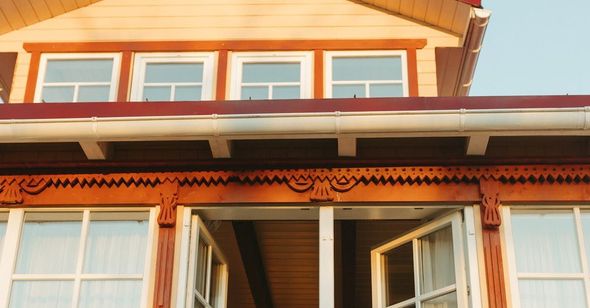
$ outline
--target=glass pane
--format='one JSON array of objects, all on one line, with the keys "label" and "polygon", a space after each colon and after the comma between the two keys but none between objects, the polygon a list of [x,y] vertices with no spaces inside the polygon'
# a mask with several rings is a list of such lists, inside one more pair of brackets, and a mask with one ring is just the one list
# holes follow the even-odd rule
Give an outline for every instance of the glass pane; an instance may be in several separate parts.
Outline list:
[{"label": "glass pane", "polygon": [[84,273],[115,274],[142,274],[145,260],[148,228],[148,221],[91,221],[89,227],[84,262]]},{"label": "glass pane", "polygon": [[333,85],[332,90],[332,97],[335,98],[354,98],[352,97],[361,98],[366,97],[365,89],[365,85],[363,84],[360,84],[356,85]]},{"label": "glass pane", "polygon": [[414,278],[414,272],[413,253],[412,242],[409,242],[398,247],[384,254],[385,262],[385,270],[387,290],[387,306],[392,305],[414,297],[415,297]]},{"label": "glass pane", "polygon": [[455,282],[455,274],[452,230],[450,226],[432,233],[419,239],[419,243],[421,252],[420,261],[420,274],[421,294],[423,294],[451,285]]},{"label": "glass pane", "polygon": [[580,272],[580,262],[573,213],[569,212],[561,213],[513,213],[512,218],[512,224],[515,255],[517,268],[518,272],[536,272],[549,273]]},{"label": "glass pane", "polygon": [[109,101],[110,86],[80,86],[78,96],[78,102],[104,102]]},{"label": "glass pane", "polygon": [[45,82],[110,82],[112,77],[113,61],[112,59],[67,59],[63,60],[48,60],[45,79]]},{"label": "glass pane", "polygon": [[35,308],[58,307],[70,307],[71,305],[74,281],[14,281],[12,287],[9,308]]},{"label": "glass pane", "polygon": [[4,242],[4,238],[5,236],[7,223],[3,221],[0,221],[0,256],[2,255],[2,251]]},{"label": "glass pane", "polygon": [[146,101],[168,101],[170,100],[171,92],[171,87],[169,86],[145,86],[143,92],[143,100]]},{"label": "glass pane", "polygon": [[586,253],[586,257],[589,263],[587,264],[590,264],[590,213],[588,212],[582,212],[581,214],[581,218],[583,230],[583,234]]},{"label": "glass pane", "polygon": [[26,221],[24,224],[20,244],[16,268],[16,273],[21,274],[70,274],[75,272],[81,229],[81,221]]},{"label": "glass pane", "polygon": [[425,308],[454,308],[458,307],[456,294],[457,293],[453,292],[448,294],[428,300],[422,303],[422,307]]},{"label": "glass pane", "polygon": [[196,273],[195,288],[204,298],[205,292],[207,274],[208,256],[208,252],[209,246],[201,239],[199,239],[197,256],[196,265]]},{"label": "glass pane", "polygon": [[222,266],[218,260],[214,259],[212,262],[211,274],[210,289],[210,293],[209,302],[213,307],[215,302],[218,295],[219,287],[218,285],[220,282]]},{"label": "glass pane", "polygon": [[146,63],[146,69],[145,82],[150,83],[165,82],[169,83],[180,82],[202,82],[203,76],[203,63]]},{"label": "glass pane", "polygon": [[206,306],[201,303],[196,297],[194,300],[194,308],[206,308]]},{"label": "glass pane", "polygon": [[267,86],[257,86],[259,87],[253,86],[244,86],[241,90],[241,98],[242,100],[246,100],[269,99],[268,88]]},{"label": "glass pane", "polygon": [[566,307],[571,308],[586,307],[585,300],[583,280],[519,280],[520,303],[522,308],[543,308]]},{"label": "glass pane", "polygon": [[294,63],[243,63],[242,82],[300,82],[300,62]]},{"label": "glass pane", "polygon": [[56,102],[72,102],[74,97],[74,86],[53,86],[51,87],[44,87],[42,91],[42,96],[41,98],[43,102],[49,102],[47,103]]},{"label": "glass pane", "polygon": [[403,95],[403,86],[400,84],[373,84],[369,86],[370,95],[369,93],[370,98],[371,97],[402,97]]},{"label": "glass pane", "polygon": [[296,99],[300,98],[300,87],[298,86],[274,86],[273,89],[273,99]]},{"label": "glass pane", "polygon": [[177,86],[175,89],[175,101],[200,101],[201,99],[201,86]]},{"label": "glass pane", "polygon": [[402,73],[401,58],[398,56],[383,56],[381,57],[336,57],[332,59],[333,71],[333,81],[375,80],[402,80]]},{"label": "glass pane", "polygon": [[110,281],[82,281],[80,293],[79,308],[101,308],[105,307],[114,308],[127,308],[140,307],[142,287],[142,281],[138,280],[134,281]]}]

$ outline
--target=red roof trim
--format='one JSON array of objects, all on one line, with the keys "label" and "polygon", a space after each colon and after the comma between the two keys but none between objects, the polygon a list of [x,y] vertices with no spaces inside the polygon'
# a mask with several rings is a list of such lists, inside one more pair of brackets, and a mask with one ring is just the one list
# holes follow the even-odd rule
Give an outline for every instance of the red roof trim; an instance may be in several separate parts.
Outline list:
[{"label": "red roof trim", "polygon": [[458,0],[461,2],[471,5],[475,7],[481,8],[482,7],[481,0]]},{"label": "red roof trim", "polygon": [[120,103],[47,103],[25,104],[8,104],[0,105],[0,119],[39,119],[62,118],[117,117],[163,116],[229,114],[297,113],[337,112],[394,111],[458,110],[463,109],[511,109],[534,108],[561,108],[590,106],[590,95],[582,96],[517,96],[495,97],[419,97],[397,98],[341,99],[278,100],[270,101],[226,101],[188,102],[154,102]]}]

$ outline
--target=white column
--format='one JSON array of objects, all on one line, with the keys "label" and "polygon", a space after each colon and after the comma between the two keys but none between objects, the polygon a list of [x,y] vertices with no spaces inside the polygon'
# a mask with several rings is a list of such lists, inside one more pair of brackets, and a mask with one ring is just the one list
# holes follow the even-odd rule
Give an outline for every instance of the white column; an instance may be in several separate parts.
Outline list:
[{"label": "white column", "polygon": [[319,307],[324,308],[333,308],[335,304],[334,303],[334,210],[332,206],[320,206],[319,213],[319,299],[320,303]]}]

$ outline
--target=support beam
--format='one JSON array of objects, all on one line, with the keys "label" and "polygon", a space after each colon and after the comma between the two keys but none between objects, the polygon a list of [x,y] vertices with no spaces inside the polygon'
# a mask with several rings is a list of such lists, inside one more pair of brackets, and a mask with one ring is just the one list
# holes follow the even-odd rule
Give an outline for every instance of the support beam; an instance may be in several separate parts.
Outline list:
[{"label": "support beam", "polygon": [[481,156],[485,155],[490,136],[483,135],[485,136],[468,136],[467,139],[466,155],[474,155]]},{"label": "support beam", "polygon": [[209,142],[213,158],[231,158],[231,148],[232,148],[230,140],[215,138],[217,139],[210,139]]},{"label": "support beam", "polygon": [[333,206],[321,206],[319,210],[319,295],[319,307],[326,308],[335,308],[335,293],[334,284],[335,280],[334,255],[334,210]]},{"label": "support beam", "polygon": [[90,160],[104,160],[108,159],[110,150],[110,144],[106,142],[86,141],[80,141],[79,143],[86,156]]},{"label": "support beam", "polygon": [[352,137],[339,137],[338,140],[338,152],[339,156],[348,157],[355,157],[356,155],[357,142],[356,138]]},{"label": "support beam", "polygon": [[257,308],[269,308],[273,307],[272,299],[261,254],[258,243],[254,222],[250,221],[233,221],[232,224],[236,240],[240,251],[241,257],[248,280],[251,292]]},{"label": "support beam", "polygon": [[342,268],[342,300],[343,308],[352,308],[356,307],[356,300],[355,296],[356,292],[356,221],[350,220],[343,220],[341,223],[341,232]]}]

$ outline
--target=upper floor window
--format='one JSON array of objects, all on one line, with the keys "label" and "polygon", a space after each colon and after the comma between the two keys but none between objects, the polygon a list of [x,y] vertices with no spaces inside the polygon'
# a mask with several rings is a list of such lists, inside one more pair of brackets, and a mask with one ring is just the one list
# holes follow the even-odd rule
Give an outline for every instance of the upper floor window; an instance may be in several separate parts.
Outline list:
[{"label": "upper floor window", "polygon": [[375,97],[397,97],[408,96],[408,89],[406,55],[403,51],[338,51],[336,52],[326,52],[326,97],[332,98]]},{"label": "upper floor window", "polygon": [[208,100],[212,99],[213,74],[214,58],[213,53],[157,53],[149,54],[136,54],[134,70],[133,84],[131,96],[131,101],[193,101]]},{"label": "upper floor window", "polygon": [[114,101],[116,96],[118,74],[120,58],[119,54],[42,54],[35,96],[35,102],[97,102]]},{"label": "upper floor window", "polygon": [[232,59],[231,90],[230,98],[236,100],[277,99],[290,99],[311,98],[311,54],[304,52],[278,52],[276,53],[234,53]]}]

